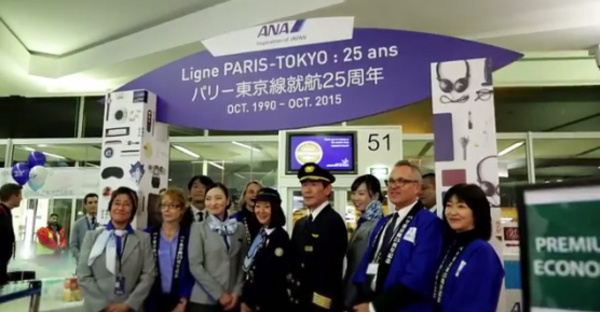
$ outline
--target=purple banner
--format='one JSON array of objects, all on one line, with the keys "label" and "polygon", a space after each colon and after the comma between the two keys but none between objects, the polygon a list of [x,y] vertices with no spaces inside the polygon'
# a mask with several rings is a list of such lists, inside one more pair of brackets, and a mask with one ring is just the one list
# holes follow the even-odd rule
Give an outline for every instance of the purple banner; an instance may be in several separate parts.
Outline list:
[{"label": "purple banner", "polygon": [[394,30],[356,28],[352,35],[353,39],[215,57],[208,50],[189,56],[159,68],[123,86],[118,90],[146,89],[158,95],[157,120],[168,124],[206,129],[237,131],[258,131],[292,129],[335,123],[377,114],[423,100],[431,96],[430,63],[461,59],[491,58],[494,71],[518,59],[522,54],[485,44],[432,34]]},{"label": "purple banner", "polygon": [[355,171],[355,138],[354,134],[309,135],[295,134],[291,134],[289,139],[288,152],[288,171],[297,171],[305,162],[314,162],[331,171]]}]

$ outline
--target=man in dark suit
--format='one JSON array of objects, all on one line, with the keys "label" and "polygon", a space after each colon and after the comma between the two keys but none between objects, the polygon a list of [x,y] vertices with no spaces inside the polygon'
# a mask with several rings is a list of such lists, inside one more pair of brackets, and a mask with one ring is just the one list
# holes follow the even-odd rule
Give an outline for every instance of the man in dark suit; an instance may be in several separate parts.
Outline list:
[{"label": "man in dark suit", "polygon": [[0,188],[0,287],[8,282],[7,271],[8,264],[10,260],[14,255],[15,249],[15,236],[13,227],[11,210],[19,206],[22,199],[22,188],[20,185],[12,183],[7,183]]},{"label": "man in dark suit", "polygon": [[302,194],[305,206],[310,210],[309,216],[302,218],[296,222],[292,236],[292,277],[290,281],[290,298],[296,311],[303,312],[330,311],[337,312],[342,310],[343,262],[347,246],[348,235],[343,218],[332,208],[328,201],[332,191],[332,184],[336,178],[328,171],[313,163],[307,163],[302,166],[298,174],[299,179],[302,185]]}]

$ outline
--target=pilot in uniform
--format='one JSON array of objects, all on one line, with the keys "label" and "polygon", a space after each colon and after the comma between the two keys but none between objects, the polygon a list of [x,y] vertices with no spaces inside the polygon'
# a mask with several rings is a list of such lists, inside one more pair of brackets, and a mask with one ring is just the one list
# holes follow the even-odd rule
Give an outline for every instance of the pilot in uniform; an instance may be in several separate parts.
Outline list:
[{"label": "pilot in uniform", "polygon": [[332,191],[332,184],[336,178],[328,171],[313,163],[306,163],[299,170],[298,177],[302,185],[302,194],[305,206],[310,210],[310,214],[298,220],[294,227],[291,242],[291,250],[292,272],[290,282],[290,298],[295,311],[302,312],[329,311],[338,312],[343,310],[343,264],[348,242],[348,236],[344,220],[331,206],[328,201]]}]

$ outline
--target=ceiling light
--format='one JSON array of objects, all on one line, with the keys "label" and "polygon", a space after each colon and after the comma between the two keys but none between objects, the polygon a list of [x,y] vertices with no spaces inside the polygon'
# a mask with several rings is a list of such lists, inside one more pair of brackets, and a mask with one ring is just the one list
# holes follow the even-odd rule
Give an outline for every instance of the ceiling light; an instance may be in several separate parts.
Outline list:
[{"label": "ceiling light", "polygon": [[224,167],[214,162],[210,161],[208,163],[213,166],[219,169],[224,170]]},{"label": "ceiling light", "polygon": [[498,156],[503,156],[511,152],[525,144],[524,140],[519,142],[517,142],[511,145],[498,153]]},{"label": "ceiling light", "polygon": [[46,147],[49,145],[43,144],[39,144],[36,146],[41,147]]},{"label": "ceiling light", "polygon": [[[41,151],[44,155],[55,158],[60,159],[65,159],[67,158],[60,155],[55,154]],[[28,147],[22,147],[23,149],[31,152],[36,151],[35,149]]]},{"label": "ceiling light", "polygon": [[260,152],[261,150],[255,147],[242,143],[236,141],[232,141],[232,144],[237,145],[244,148],[249,149],[253,151]]},{"label": "ceiling light", "polygon": [[234,173],[234,177],[235,176],[239,178],[244,180],[247,178],[242,175],[238,173]]},{"label": "ceiling light", "polygon": [[173,143],[172,147],[181,152],[191,157],[196,158],[200,158],[200,155],[199,155],[188,149],[178,145],[174,145]]}]

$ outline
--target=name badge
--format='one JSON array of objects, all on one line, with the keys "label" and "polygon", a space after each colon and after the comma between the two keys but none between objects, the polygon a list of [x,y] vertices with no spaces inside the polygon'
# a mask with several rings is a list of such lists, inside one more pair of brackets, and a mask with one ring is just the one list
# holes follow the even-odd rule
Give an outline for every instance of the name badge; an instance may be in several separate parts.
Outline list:
[{"label": "name badge", "polygon": [[311,245],[306,245],[304,249],[305,252],[313,252],[313,246]]},{"label": "name badge", "polygon": [[115,292],[114,290],[115,295],[120,296],[124,295],[125,293],[125,278],[122,276],[118,276],[116,277],[115,286]]},{"label": "name badge", "polygon": [[377,263],[370,263],[367,268],[367,275],[376,275],[378,271],[378,268],[379,264]]}]

